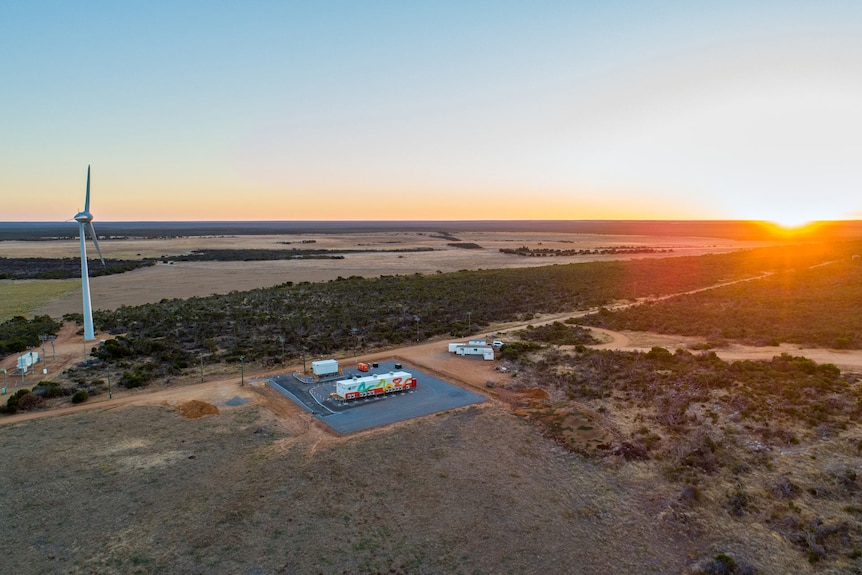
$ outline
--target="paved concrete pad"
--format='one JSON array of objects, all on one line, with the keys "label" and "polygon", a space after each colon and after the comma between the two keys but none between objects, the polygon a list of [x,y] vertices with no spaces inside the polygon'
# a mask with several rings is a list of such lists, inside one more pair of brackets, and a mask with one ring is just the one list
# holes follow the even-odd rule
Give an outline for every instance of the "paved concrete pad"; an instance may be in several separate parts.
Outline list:
[{"label": "paved concrete pad", "polygon": [[[335,388],[334,381],[310,384],[302,383],[290,374],[269,379],[269,385],[312,413],[338,433],[347,434],[385,425],[484,401],[483,397],[425,373],[404,363],[399,369],[412,373],[418,383],[415,390],[344,402],[330,400],[329,395]],[[360,373],[353,368],[344,370],[344,378],[354,374],[363,375],[396,371],[395,362],[379,362],[379,368],[371,370],[368,374]]]}]

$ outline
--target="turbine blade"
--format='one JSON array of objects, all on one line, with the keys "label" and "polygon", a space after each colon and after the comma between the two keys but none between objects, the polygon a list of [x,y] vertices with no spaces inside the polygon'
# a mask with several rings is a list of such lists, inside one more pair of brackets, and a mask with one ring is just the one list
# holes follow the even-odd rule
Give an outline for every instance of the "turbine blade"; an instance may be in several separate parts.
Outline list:
[{"label": "turbine blade", "polygon": [[103,265],[106,265],[99,246],[93,224],[89,221],[88,227],[94,244],[97,250],[100,259]]},{"label": "turbine blade", "polygon": [[83,212],[89,212],[90,189],[90,166],[88,165],[87,183],[84,209]]}]

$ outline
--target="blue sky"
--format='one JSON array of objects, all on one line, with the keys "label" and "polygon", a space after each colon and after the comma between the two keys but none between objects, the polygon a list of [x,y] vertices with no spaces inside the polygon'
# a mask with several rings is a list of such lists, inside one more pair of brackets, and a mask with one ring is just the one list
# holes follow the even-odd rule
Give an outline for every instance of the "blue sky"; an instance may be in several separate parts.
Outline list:
[{"label": "blue sky", "polygon": [[0,135],[0,189],[6,206],[1,220],[66,220],[81,208],[87,164],[93,164],[93,212],[98,220],[245,219],[762,219],[789,222],[862,217],[862,2],[652,2],[369,2],[11,2],[0,5]]}]

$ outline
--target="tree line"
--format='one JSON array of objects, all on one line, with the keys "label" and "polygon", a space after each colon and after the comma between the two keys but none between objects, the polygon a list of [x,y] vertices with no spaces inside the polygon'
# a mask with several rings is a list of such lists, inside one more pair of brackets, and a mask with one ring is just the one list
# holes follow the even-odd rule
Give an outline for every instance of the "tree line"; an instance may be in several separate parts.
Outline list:
[{"label": "tree line", "polygon": [[[66,279],[79,278],[81,274],[81,261],[79,257],[67,258],[10,258],[2,257],[0,261],[0,279],[20,280],[25,279]],[[106,259],[104,265],[94,259],[89,266],[89,277],[96,277],[123,273],[144,267],[152,266],[155,262],[150,259],[138,260]]]}]

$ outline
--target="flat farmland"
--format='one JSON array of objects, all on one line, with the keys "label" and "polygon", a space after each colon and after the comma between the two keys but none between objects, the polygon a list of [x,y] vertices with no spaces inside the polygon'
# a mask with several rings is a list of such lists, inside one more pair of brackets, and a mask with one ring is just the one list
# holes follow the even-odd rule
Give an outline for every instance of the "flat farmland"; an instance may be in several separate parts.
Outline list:
[{"label": "flat farmland", "polygon": [[[272,286],[287,282],[317,282],[352,276],[370,277],[417,273],[426,274],[464,270],[512,268],[598,261],[721,253],[762,246],[770,242],[695,237],[609,235],[525,232],[458,232],[456,236],[442,236],[434,233],[392,231],[377,233],[316,234],[248,236],[201,236],[151,239],[105,239],[99,242],[105,257],[124,259],[165,258],[167,262],[121,274],[91,278],[93,309],[115,309],[121,306],[154,303],[164,299],[203,296]],[[181,262],[174,259],[195,250],[218,249],[242,250],[247,249],[279,250],[292,249],[357,250],[353,253],[345,253],[343,259],[299,259],[268,261],[231,261]],[[50,241],[0,241],[0,257],[78,257],[78,242],[71,240]],[[58,296],[47,293],[41,300],[29,302],[30,313],[59,317],[66,313],[81,312],[80,287]],[[549,257],[532,257],[501,253],[500,249],[522,247],[534,249],[589,250],[629,247],[658,250],[654,253],[597,254]],[[0,295],[4,300],[12,297],[12,281],[0,281]],[[479,249],[466,249],[449,244],[476,244]]]}]

